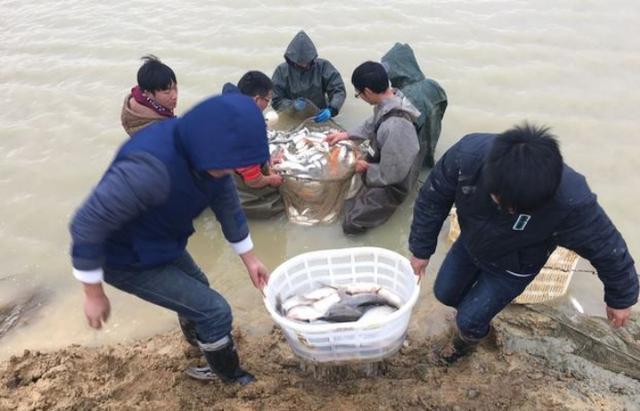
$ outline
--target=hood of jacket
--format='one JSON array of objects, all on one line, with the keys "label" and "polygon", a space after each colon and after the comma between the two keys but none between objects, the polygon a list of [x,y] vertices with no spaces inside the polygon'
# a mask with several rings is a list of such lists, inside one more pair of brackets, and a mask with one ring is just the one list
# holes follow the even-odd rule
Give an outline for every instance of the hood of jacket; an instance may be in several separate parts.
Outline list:
[{"label": "hood of jacket", "polygon": [[390,82],[394,88],[402,88],[410,84],[424,80],[425,77],[418,64],[412,49],[408,44],[403,44],[397,43],[382,57],[381,61],[387,70]]},{"label": "hood of jacket", "polygon": [[299,31],[294,37],[288,46],[284,56],[285,60],[300,65],[305,65],[310,63],[318,57],[317,50],[314,44],[308,35],[303,31]]},{"label": "hood of jacket", "polygon": [[253,100],[246,96],[235,93],[229,93],[209,98],[197,105],[178,120],[176,137],[178,145],[185,154],[192,167],[198,171],[204,171],[212,169],[229,169],[264,163],[269,159],[269,153],[265,122],[261,112]]},{"label": "hood of jacket", "polygon": [[394,90],[394,97],[385,99],[375,107],[374,116],[376,122],[384,116],[384,115],[393,110],[401,110],[407,112],[412,117],[412,121],[415,123],[417,119],[421,114],[420,112],[400,90]]},{"label": "hood of jacket", "polygon": [[228,82],[224,84],[222,90],[222,94],[232,93],[236,93],[241,94],[241,91],[235,84]]}]

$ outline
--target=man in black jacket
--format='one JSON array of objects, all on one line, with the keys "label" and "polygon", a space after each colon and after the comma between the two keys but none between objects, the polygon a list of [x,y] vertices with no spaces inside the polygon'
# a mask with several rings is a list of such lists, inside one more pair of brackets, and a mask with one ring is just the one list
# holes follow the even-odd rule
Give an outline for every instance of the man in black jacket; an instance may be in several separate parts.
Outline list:
[{"label": "man in black jacket", "polygon": [[547,129],[524,124],[499,134],[468,134],[445,153],[435,166],[416,200],[409,242],[412,254],[411,263],[416,275],[422,276],[436,247],[438,233],[451,207],[455,203],[462,232],[446,257],[435,280],[434,294],[443,304],[456,308],[457,332],[453,339],[437,353],[440,360],[450,364],[472,350],[478,342],[488,334],[491,319],[524,290],[542,268],[556,247],[561,246],[575,251],[595,267],[604,286],[607,316],[614,327],[624,326],[638,297],[638,276],[625,242],[588,187],[585,178],[564,163],[556,141]]}]

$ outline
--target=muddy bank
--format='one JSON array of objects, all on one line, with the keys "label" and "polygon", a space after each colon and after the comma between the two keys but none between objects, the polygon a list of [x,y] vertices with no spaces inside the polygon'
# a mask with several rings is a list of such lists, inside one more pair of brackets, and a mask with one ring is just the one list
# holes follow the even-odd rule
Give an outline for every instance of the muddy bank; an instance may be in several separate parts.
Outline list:
[{"label": "muddy bank", "polygon": [[[608,341],[592,343],[591,349],[550,315],[522,307],[515,307],[504,312],[495,323],[495,334],[470,357],[447,369],[431,363],[428,354],[434,341],[409,337],[401,352],[377,367],[377,377],[367,377],[358,372],[318,372],[307,368],[303,371],[279,331],[275,329],[265,338],[245,338],[240,330],[235,331],[241,357],[247,368],[257,375],[259,382],[243,388],[214,382],[204,383],[184,377],[183,369],[200,361],[182,340],[178,330],[131,344],[96,348],[73,346],[52,353],[26,352],[0,365],[0,409],[17,410],[46,409],[226,409],[298,410],[303,409],[333,410],[338,409],[482,409],[640,409],[640,381],[602,368],[592,358],[602,346],[619,348],[633,358],[640,346],[640,323],[636,317],[626,332],[607,334]],[[569,319],[573,328],[582,329],[581,320]]]}]

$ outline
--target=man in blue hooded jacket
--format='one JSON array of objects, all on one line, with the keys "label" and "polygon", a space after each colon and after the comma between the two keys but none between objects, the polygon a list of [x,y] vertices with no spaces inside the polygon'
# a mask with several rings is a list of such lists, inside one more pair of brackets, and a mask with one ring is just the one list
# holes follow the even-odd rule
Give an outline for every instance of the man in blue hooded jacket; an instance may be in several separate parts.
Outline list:
[{"label": "man in blue hooded jacket", "polygon": [[97,186],[76,213],[71,223],[73,274],[83,283],[85,294],[85,313],[90,326],[99,329],[109,315],[110,303],[102,288],[102,281],[145,300],[177,312],[187,339],[199,346],[211,368],[190,369],[189,375],[196,378],[209,379],[213,372],[224,381],[246,384],[256,379],[241,368],[230,332],[232,321],[231,309],[222,295],[210,288],[206,276],[193,261],[186,249],[188,239],[194,231],[192,222],[205,208],[210,207],[220,223],[224,236],[242,260],[255,287],[263,288],[268,279],[268,271],[255,255],[245,216],[240,207],[231,174],[234,168],[266,162],[269,156],[264,119],[252,99],[241,95],[227,95],[210,98],[197,105],[181,118],[171,119],[146,127],[122,146]]}]

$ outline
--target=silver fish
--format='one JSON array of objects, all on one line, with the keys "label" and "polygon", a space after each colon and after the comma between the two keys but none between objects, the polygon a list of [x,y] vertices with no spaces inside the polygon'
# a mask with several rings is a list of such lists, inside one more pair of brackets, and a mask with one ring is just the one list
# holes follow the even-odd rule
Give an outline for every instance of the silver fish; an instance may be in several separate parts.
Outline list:
[{"label": "silver fish", "polygon": [[324,141],[326,138],[328,134],[320,132],[310,132],[309,135],[309,137],[316,139],[320,141]]},{"label": "silver fish", "polygon": [[328,295],[325,297],[318,300],[314,302],[311,306],[320,313],[327,313],[330,308],[342,301],[342,297],[337,293],[333,293]]},{"label": "silver fish", "polygon": [[[318,300],[334,294],[338,294],[336,289],[333,287],[329,287],[325,286],[307,293],[303,295],[304,298],[310,300]],[[305,209],[302,214],[303,216],[309,209]]]},{"label": "silver fish", "polygon": [[403,300],[396,294],[387,288],[381,287],[381,288],[377,293],[379,297],[380,297],[389,303],[389,305],[399,308],[403,305]]},{"label": "silver fish", "polygon": [[358,307],[354,307],[349,305],[339,304],[335,304],[326,312],[319,319],[323,321],[334,322],[351,322],[358,321],[362,317],[366,310],[365,308]]},{"label": "silver fish", "polygon": [[323,313],[320,313],[315,309],[311,306],[307,305],[297,305],[289,310],[286,314],[286,317],[293,320],[302,321],[306,321],[308,322],[319,319]]},{"label": "silver fish", "polygon": [[278,170],[289,171],[297,171],[306,172],[308,171],[308,167],[306,167],[298,163],[291,160],[286,160],[274,166],[274,169]]},{"label": "silver fish", "polygon": [[350,294],[363,293],[376,293],[383,287],[376,283],[362,282],[356,283],[351,283],[344,285],[337,286],[337,288],[343,289],[346,293]]},{"label": "silver fish", "polygon": [[303,305],[308,305],[312,304],[315,300],[309,299],[303,296],[295,296],[288,299],[280,304],[280,308],[279,311],[286,313],[296,306]]},{"label": "silver fish", "polygon": [[373,323],[381,321],[385,319],[389,315],[398,310],[390,306],[384,305],[379,306],[373,307],[366,311],[357,321],[360,323]]},{"label": "silver fish", "polygon": [[[341,286],[324,286],[300,296],[292,296],[283,303],[278,302],[279,311],[284,316],[293,320],[309,322],[321,321],[334,322],[342,322],[357,321],[373,307],[389,307],[385,312],[393,312],[403,304],[401,298],[391,291],[375,283],[353,283]],[[375,319],[379,318],[383,310],[375,310],[379,314],[372,313],[369,317]],[[302,215],[297,215],[298,219],[307,219]]]}]

